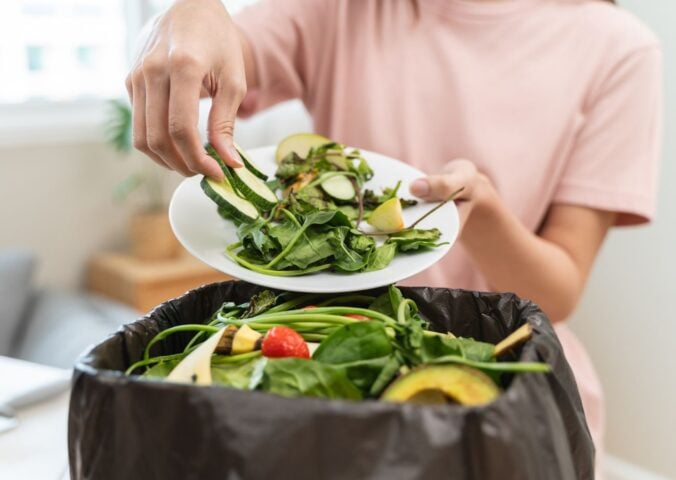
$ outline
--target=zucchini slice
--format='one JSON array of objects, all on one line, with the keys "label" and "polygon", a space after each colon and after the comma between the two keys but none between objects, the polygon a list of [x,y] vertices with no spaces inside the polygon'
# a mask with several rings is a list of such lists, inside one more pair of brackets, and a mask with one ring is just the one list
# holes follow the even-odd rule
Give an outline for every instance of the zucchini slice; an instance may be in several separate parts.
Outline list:
[{"label": "zucchini slice", "polygon": [[278,199],[274,192],[267,186],[265,182],[255,175],[245,167],[233,168],[225,165],[223,171],[233,187],[251,203],[261,210],[268,211],[277,204]]},{"label": "zucchini slice", "polygon": [[344,175],[332,175],[320,183],[321,187],[328,195],[337,200],[348,201],[353,199],[356,195],[356,193],[352,182]]},{"label": "zucchini slice", "polygon": [[254,163],[248,155],[245,150],[235,143],[233,143],[243,163],[248,170],[263,181],[268,181],[268,176],[259,169]]},{"label": "zucchini slice", "polygon": [[218,162],[236,194],[244,198],[261,210],[267,211],[277,204],[278,199],[274,192],[268,187],[262,179],[255,174],[246,166],[235,168],[230,167],[224,163],[222,159],[212,145],[207,144],[205,148],[208,154]]},{"label": "zucchini slice", "polygon": [[204,176],[200,183],[201,187],[207,196],[218,205],[220,211],[227,212],[228,215],[234,219],[247,223],[254,221],[259,216],[259,212],[253,204],[247,200],[239,197],[232,187],[227,178],[220,182]]}]

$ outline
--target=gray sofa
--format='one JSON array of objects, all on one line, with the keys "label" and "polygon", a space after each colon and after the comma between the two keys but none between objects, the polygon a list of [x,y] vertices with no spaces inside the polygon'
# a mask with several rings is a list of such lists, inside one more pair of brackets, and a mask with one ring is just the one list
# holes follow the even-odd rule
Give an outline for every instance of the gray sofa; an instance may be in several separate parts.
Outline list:
[{"label": "gray sofa", "polygon": [[0,354],[57,367],[70,368],[78,357],[88,346],[101,341],[121,325],[132,321],[139,317],[138,312],[124,305],[86,293],[68,292],[36,288],[33,281],[35,266],[35,259],[33,253],[20,249],[0,249]]}]

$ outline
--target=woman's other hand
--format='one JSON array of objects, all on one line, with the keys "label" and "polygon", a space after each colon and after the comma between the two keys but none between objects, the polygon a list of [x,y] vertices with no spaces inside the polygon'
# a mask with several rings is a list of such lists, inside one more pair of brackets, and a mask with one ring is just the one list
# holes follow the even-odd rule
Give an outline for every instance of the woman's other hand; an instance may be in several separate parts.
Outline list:
[{"label": "woman's other hand", "polygon": [[455,159],[446,164],[441,172],[415,180],[411,185],[410,190],[412,194],[426,201],[442,201],[447,199],[461,188],[462,190],[455,199],[460,219],[461,231],[463,230],[473,211],[480,205],[484,205],[494,191],[490,179],[478,171],[474,163],[465,159]]},{"label": "woman's other hand", "polygon": [[246,81],[243,49],[237,29],[220,0],[178,0],[165,13],[158,17],[126,81],[133,112],[133,141],[135,148],[145,153],[159,164],[187,176],[200,173],[219,179],[224,176],[217,162],[205,153],[198,131],[199,101],[201,96],[212,96],[212,105],[208,120],[208,139],[226,163],[232,166],[242,166],[233,144],[233,130],[237,110],[246,92]]}]

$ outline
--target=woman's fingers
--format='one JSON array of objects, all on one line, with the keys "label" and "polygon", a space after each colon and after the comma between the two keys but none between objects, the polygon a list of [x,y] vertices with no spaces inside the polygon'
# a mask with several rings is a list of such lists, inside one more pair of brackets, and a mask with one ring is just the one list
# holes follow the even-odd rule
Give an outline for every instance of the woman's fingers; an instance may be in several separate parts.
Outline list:
[{"label": "woman's fingers", "polygon": [[202,145],[198,130],[199,108],[199,98],[202,85],[199,65],[195,64],[189,57],[181,57],[172,61],[178,64],[171,75],[168,114],[168,133],[177,150],[185,162],[188,169],[195,173],[201,173],[216,179],[223,179],[223,170],[214,159],[207,155]]},{"label": "woman's fingers", "polygon": [[239,156],[233,147],[232,135],[236,113],[246,89],[246,77],[240,37],[223,4],[218,0],[177,1],[153,23],[128,82],[134,117],[134,145],[155,160],[186,175],[200,173],[222,179],[223,173],[217,163],[206,154],[198,132],[199,98],[207,95],[213,98],[213,106],[209,119],[209,138],[226,163],[233,166],[241,166]]},{"label": "woman's fingers", "polygon": [[224,75],[217,81],[212,98],[212,104],[208,120],[207,132],[209,143],[214,147],[226,164],[235,167],[242,166],[238,153],[234,147],[233,137],[235,120],[239,106],[246,93],[246,86],[243,76]]},{"label": "woman's fingers", "polygon": [[143,70],[146,88],[146,138],[148,146],[152,152],[161,157],[163,161],[173,169],[186,176],[194,174],[180,154],[169,135],[168,123],[170,91],[170,78],[162,62],[155,63],[150,57],[143,61]]},{"label": "woman's fingers", "polygon": [[133,146],[144,153],[152,159],[158,164],[166,168],[170,168],[160,157],[150,150],[147,143],[146,130],[146,116],[145,111],[146,105],[145,82],[141,69],[135,69],[129,76],[126,83],[132,105],[132,138]]}]

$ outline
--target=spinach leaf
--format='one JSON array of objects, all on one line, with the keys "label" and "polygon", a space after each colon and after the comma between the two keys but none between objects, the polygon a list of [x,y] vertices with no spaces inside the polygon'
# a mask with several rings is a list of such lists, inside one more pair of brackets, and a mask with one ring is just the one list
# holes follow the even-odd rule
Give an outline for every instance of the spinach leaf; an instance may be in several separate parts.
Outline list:
[{"label": "spinach leaf", "polygon": [[389,292],[385,292],[377,297],[369,306],[368,308],[384,314],[389,316],[396,319],[396,311],[392,309],[392,304],[389,297]]},{"label": "spinach leaf", "polygon": [[330,241],[333,236],[332,230],[323,230],[308,228],[305,232],[296,242],[293,247],[285,257],[277,264],[277,268],[283,269],[293,266],[303,269],[326,258],[330,257],[335,253]]},{"label": "spinach leaf", "polygon": [[331,210],[335,208],[334,202],[328,199],[322,191],[316,187],[312,187],[308,186],[301,189],[295,195],[295,199],[299,202],[303,212],[311,212],[317,210]]},{"label": "spinach leaf", "polygon": [[347,241],[347,245],[352,249],[358,252],[363,254],[367,254],[373,251],[376,247],[375,240],[370,236],[363,234],[357,230],[351,229],[346,236]]},{"label": "spinach leaf", "polygon": [[175,360],[169,360],[158,363],[151,367],[142,374],[142,378],[161,379],[166,378],[169,374],[175,367],[180,361],[180,358]]},{"label": "spinach leaf", "polygon": [[334,227],[328,240],[330,245],[334,251],[334,267],[338,270],[346,272],[353,272],[362,270],[366,266],[366,261],[362,255],[348,246],[346,240],[349,234],[349,227]]},{"label": "spinach leaf", "polygon": [[388,288],[387,297],[389,300],[393,314],[392,316],[396,318],[396,315],[400,305],[404,300],[404,296],[398,288],[393,285],[389,285]]},{"label": "spinach leaf", "polygon": [[258,358],[236,363],[212,363],[211,369],[212,381],[215,384],[228,386],[239,389],[248,389],[256,364],[262,359]]},{"label": "spinach leaf", "polygon": [[494,349],[494,345],[487,343],[476,341],[472,339],[459,337],[457,338],[445,335],[425,336],[422,342],[421,353],[422,360],[426,363],[430,362],[437,358],[449,356],[456,356],[474,361],[483,362],[490,362],[494,361],[493,355]]},{"label": "spinach leaf", "polygon": [[440,245],[438,241],[442,233],[434,227],[433,229],[409,229],[389,235],[387,242],[396,244],[398,250],[404,252],[436,247]]},{"label": "spinach leaf", "polygon": [[[212,383],[227,386],[240,389],[245,389],[249,388],[251,378],[257,363],[264,359],[257,358],[236,363],[212,363],[211,367]],[[147,370],[141,377],[155,379],[165,379],[181,360],[177,359],[175,360],[168,360],[157,364]]]},{"label": "spinach leaf", "polygon": [[355,172],[359,175],[362,182],[368,181],[373,177],[374,173],[370,166],[364,158],[360,158],[360,160],[355,170]]},{"label": "spinach leaf", "polygon": [[390,264],[396,253],[396,244],[386,243],[379,246],[369,255],[365,271],[376,271],[384,268]]},{"label": "spinach leaf", "polygon": [[382,370],[390,365],[393,351],[391,340],[388,336],[382,323],[371,321],[367,321],[345,325],[338,329],[322,342],[313,355],[313,359],[323,363],[335,365],[344,369],[349,379],[367,396],[371,390],[374,383],[382,374]]},{"label": "spinach leaf", "polygon": [[338,367],[312,360],[293,358],[282,358],[278,359],[269,359],[265,367],[261,387],[264,391],[288,397],[308,396],[357,400],[362,398],[361,392],[348,378],[344,370]]},{"label": "spinach leaf", "polygon": [[246,306],[246,310],[242,314],[240,318],[247,318],[259,315],[275,305],[277,298],[273,292],[269,290],[264,290],[253,296],[252,297]]},{"label": "spinach leaf", "polygon": [[266,222],[260,217],[253,222],[249,223],[242,223],[237,230],[237,234],[245,249],[249,249],[257,252],[264,258],[277,250],[277,246],[275,243],[266,232]]},{"label": "spinach leaf", "polygon": [[276,177],[283,180],[287,180],[292,179],[302,173],[305,173],[312,169],[313,166],[311,162],[306,161],[294,152],[290,152],[287,156],[283,158],[279,165],[275,174]]},{"label": "spinach leaf", "polygon": [[280,223],[274,225],[270,227],[268,231],[270,237],[274,238],[278,243],[282,249],[291,242],[297,231],[297,227],[289,220],[285,220]]},{"label": "spinach leaf", "polygon": [[268,187],[269,188],[274,192],[283,188],[283,184],[281,180],[277,178],[275,178],[265,182]]},{"label": "spinach leaf", "polygon": [[380,394],[394,378],[399,371],[403,363],[399,355],[395,354],[389,356],[387,362],[381,370],[377,378],[372,382],[371,387],[368,393],[370,397],[378,397]]},{"label": "spinach leaf", "polygon": [[336,207],[336,209],[346,215],[346,216],[349,220],[354,221],[358,219],[358,208],[352,205],[341,205]]},{"label": "spinach leaf", "polygon": [[316,211],[304,216],[303,227],[307,227],[313,225],[318,225],[329,224],[335,226],[346,226],[351,227],[351,223],[344,213],[337,210],[330,210],[326,211]]},{"label": "spinach leaf", "polygon": [[320,345],[313,354],[313,359],[324,363],[337,364],[388,356],[392,351],[391,341],[382,323],[373,321],[363,321],[342,326],[333,332],[329,337],[322,341]]}]

